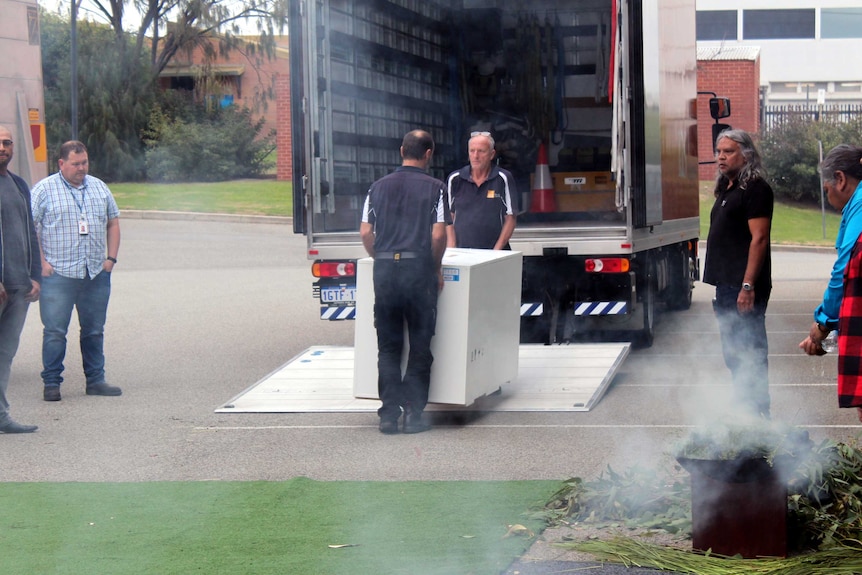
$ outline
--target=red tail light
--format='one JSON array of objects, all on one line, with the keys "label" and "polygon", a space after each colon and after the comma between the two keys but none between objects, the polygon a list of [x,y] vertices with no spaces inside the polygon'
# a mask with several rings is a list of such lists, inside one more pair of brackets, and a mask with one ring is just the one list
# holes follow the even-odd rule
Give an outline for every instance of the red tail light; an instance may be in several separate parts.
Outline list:
[{"label": "red tail light", "polygon": [[591,273],[624,273],[630,271],[630,261],[625,258],[596,258],[585,260],[585,271]]},{"label": "red tail light", "polygon": [[327,278],[350,277],[355,276],[356,272],[356,266],[354,262],[335,262],[314,262],[312,266],[312,273],[314,277],[321,278]]}]

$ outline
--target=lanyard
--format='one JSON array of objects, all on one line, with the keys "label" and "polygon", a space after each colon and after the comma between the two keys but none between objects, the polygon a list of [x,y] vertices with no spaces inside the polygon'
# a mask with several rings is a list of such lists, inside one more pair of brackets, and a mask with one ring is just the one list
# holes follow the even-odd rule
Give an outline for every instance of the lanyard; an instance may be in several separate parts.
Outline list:
[{"label": "lanyard", "polygon": [[75,189],[61,175],[61,179],[69,192],[78,209],[81,216],[85,216],[85,196],[86,184],[82,185],[80,189],[81,195],[81,200],[79,201],[74,194]]}]

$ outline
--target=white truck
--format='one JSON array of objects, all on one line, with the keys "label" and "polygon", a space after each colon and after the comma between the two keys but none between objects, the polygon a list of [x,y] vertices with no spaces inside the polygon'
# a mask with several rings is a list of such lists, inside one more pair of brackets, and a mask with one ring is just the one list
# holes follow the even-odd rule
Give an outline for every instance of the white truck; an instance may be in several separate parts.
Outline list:
[{"label": "white truck", "polygon": [[[306,234],[322,320],[354,319],[357,259],[366,256],[357,233],[368,185],[400,164],[399,147],[403,134],[418,127],[429,131],[437,143],[431,173],[440,178],[467,164],[467,141],[472,131],[490,131],[496,140],[499,164],[513,172],[519,188],[515,204],[519,219],[510,246],[523,254],[521,338],[522,343],[560,343],[616,334],[648,346],[652,343],[656,308],[683,310],[690,306],[694,281],[699,279],[698,239],[699,229],[695,0],[298,0],[290,2],[290,41],[294,176],[294,232]],[[537,159],[547,156],[554,189],[532,190]],[[729,114],[729,101],[713,97],[710,108],[716,120]]]}]

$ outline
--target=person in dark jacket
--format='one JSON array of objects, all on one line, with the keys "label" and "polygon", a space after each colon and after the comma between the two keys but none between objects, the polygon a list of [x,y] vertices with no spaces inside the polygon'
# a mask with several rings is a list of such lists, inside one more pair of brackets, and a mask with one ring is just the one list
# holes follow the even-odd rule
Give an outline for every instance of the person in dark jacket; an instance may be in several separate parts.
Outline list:
[{"label": "person in dark jacket", "polygon": [[29,188],[23,179],[7,170],[13,156],[13,142],[11,130],[0,125],[0,433],[10,434],[35,432],[38,426],[19,424],[10,417],[8,401],[6,397],[13,359],[17,351],[29,304],[38,300],[40,293],[41,270],[39,246],[32,218]]},{"label": "person in dark jacket", "polygon": [[798,345],[809,355],[824,355],[822,343],[831,330],[838,328],[838,403],[841,408],[856,408],[858,418],[862,421],[862,327],[862,230],[862,147],[842,143],[829,151],[819,167],[829,203],[843,214],[836,240],[837,256],[822,304],[816,309],[808,337]]}]

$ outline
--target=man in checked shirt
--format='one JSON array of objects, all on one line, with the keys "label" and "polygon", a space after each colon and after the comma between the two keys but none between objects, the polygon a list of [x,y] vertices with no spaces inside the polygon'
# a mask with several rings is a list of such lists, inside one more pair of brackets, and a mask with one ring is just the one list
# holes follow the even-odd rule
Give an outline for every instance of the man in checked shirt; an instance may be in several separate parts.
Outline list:
[{"label": "man in checked shirt", "polygon": [[118,396],[122,394],[121,388],[106,384],[103,344],[106,316],[111,287],[111,273],[116,263],[120,242],[119,208],[105,182],[88,175],[88,151],[80,141],[68,141],[60,147],[59,171],[36,184],[32,191],[32,210],[41,249],[42,283],[40,314],[44,329],[42,350],[43,368],[41,375],[44,385],[44,401],[60,401],[66,348],[66,337],[73,309],[77,309],[80,326],[80,344],[87,395]]}]

